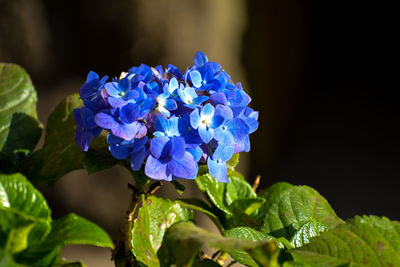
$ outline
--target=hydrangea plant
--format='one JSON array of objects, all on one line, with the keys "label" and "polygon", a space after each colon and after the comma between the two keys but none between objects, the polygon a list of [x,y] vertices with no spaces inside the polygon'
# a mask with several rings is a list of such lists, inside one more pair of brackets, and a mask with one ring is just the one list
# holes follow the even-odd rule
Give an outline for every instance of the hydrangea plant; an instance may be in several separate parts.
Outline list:
[{"label": "hydrangea plant", "polygon": [[210,174],[220,182],[228,182],[226,162],[236,153],[250,150],[249,135],[258,128],[258,112],[248,107],[251,99],[239,83],[235,84],[218,63],[210,62],[204,53],[198,51],[194,58],[194,64],[182,74],[175,66],[170,65],[164,70],[161,66],[151,67],[143,64],[138,67],[133,67],[119,77],[107,82],[107,76],[100,79],[99,75],[92,71],[88,74],[86,81],[79,90],[84,106],[73,111],[77,125],[76,143],[86,152],[93,137],[97,137],[103,129],[108,133],[109,150],[114,157],[121,160],[130,158],[132,170],[138,171],[144,162],[144,173],[152,179],[170,181],[181,179],[194,179],[197,175],[199,165],[207,164]]},{"label": "hydrangea plant", "polygon": [[[0,63],[0,266],[18,267],[85,266],[80,262],[68,262],[60,257],[61,247],[72,244],[85,244],[111,248],[115,266],[196,266],[231,266],[235,264],[249,266],[400,266],[400,222],[377,216],[358,216],[344,221],[338,217],[326,199],[311,187],[294,185],[283,182],[274,184],[262,191],[257,190],[260,176],[251,185],[235,168],[239,161],[239,153],[250,150],[249,135],[258,128],[258,113],[248,106],[251,99],[239,83],[235,84],[218,63],[209,61],[205,53],[199,52],[194,56],[194,64],[183,73],[173,65],[152,67],[143,64],[132,68],[113,79],[90,72],[78,93],[65,98],[50,115],[45,130],[44,146],[35,150],[43,128],[36,115],[36,92],[26,72],[17,65]],[[49,186],[71,171],[84,168],[90,174],[110,168],[116,165],[126,167],[133,176],[128,188],[132,191],[123,237],[112,240],[100,227],[74,213],[61,218],[52,218],[50,209],[38,188]],[[204,200],[193,198],[179,198],[173,201],[154,195],[162,183],[172,183],[180,195],[185,189],[179,179],[190,179],[204,194]],[[194,212],[207,215],[218,229],[218,234],[198,227],[193,216]]]}]

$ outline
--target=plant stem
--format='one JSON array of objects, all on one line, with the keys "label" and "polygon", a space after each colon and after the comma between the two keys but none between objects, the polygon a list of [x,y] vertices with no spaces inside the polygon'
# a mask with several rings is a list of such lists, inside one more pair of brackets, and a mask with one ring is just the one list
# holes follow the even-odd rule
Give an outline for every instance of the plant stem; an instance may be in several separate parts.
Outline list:
[{"label": "plant stem", "polygon": [[132,233],[134,217],[137,208],[139,203],[140,198],[139,197],[141,193],[139,189],[133,185],[132,184],[128,184],[128,188],[132,190],[131,199],[127,213],[127,219],[125,227],[125,251],[127,266],[131,266],[131,264],[134,260],[134,258],[132,254]]}]

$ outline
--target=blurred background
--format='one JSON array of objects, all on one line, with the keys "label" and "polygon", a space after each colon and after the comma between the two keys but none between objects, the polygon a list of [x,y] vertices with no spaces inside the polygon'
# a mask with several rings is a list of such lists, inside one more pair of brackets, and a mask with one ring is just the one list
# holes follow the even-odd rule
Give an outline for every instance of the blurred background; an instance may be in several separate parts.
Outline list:
[{"label": "blurred background", "polygon": [[[258,131],[251,136],[252,150],[247,155],[243,155],[240,167],[251,183],[258,174],[262,176],[260,189],[280,180],[312,186],[325,196],[340,217],[347,218],[357,214],[385,215],[392,219],[400,220],[400,212],[397,205],[400,182],[399,100],[397,92],[399,88],[399,68],[398,13],[393,2],[292,0],[268,1],[222,0],[185,1],[171,0],[129,0],[111,1],[67,0],[50,1],[0,0],[0,61],[18,63],[28,71],[39,94],[38,110],[41,121],[45,123],[50,112],[66,95],[77,92],[90,70],[113,77],[133,66],[142,63],[165,66],[170,62],[182,70],[191,65],[195,51],[202,50],[213,61],[219,62],[236,82],[241,81],[253,99],[251,107],[260,111]],[[75,171],[44,191],[55,217],[75,212],[96,222],[114,236],[118,235],[129,201],[129,192],[125,186],[130,180],[127,172],[117,167],[104,173],[88,177],[85,171]],[[69,247],[62,252],[67,259],[83,259],[88,266],[111,266],[109,251],[84,247]],[[185,196],[199,193],[189,186]],[[177,197],[176,193],[168,193],[168,186],[161,194]]]}]

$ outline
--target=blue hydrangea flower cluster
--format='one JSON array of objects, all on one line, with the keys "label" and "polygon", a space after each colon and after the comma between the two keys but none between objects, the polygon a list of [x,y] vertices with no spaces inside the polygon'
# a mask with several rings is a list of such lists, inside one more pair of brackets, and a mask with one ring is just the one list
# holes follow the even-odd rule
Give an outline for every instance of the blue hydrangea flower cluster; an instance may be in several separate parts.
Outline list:
[{"label": "blue hydrangea flower cluster", "polygon": [[250,150],[249,134],[253,133],[258,127],[258,112],[248,107],[251,100],[239,83],[234,84],[229,76],[218,63],[210,62],[204,53],[198,51],[194,58],[194,65],[183,74],[177,67],[170,65],[164,70],[160,65],[153,68],[143,64],[133,68],[108,82],[108,76],[101,78],[92,70],[79,92],[84,104],[82,108],[73,110],[77,128],[75,138],[82,150],[87,151],[93,137],[97,137],[103,129],[109,132],[107,140],[111,154],[118,160],[130,159],[132,170],[137,171],[144,165],[144,174],[153,179],[170,181],[182,178],[195,179],[199,164],[207,164],[210,174],[221,182],[228,182],[226,162],[236,153]]}]

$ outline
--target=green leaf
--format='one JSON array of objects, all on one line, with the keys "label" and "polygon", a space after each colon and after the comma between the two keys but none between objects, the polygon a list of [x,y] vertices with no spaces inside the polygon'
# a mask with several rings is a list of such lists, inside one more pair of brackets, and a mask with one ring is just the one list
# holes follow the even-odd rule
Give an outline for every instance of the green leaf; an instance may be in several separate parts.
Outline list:
[{"label": "green leaf", "polygon": [[51,221],[50,210],[42,194],[30,184],[24,176],[20,174],[6,175],[0,174],[0,229],[4,231],[10,230],[13,228],[17,228],[33,222],[43,222],[45,223]]},{"label": "green leaf", "polygon": [[229,175],[229,183],[226,184],[226,196],[225,198],[228,205],[232,204],[235,200],[243,199],[256,198],[257,198],[257,196],[251,185],[246,181],[235,176]]},{"label": "green leaf", "polygon": [[7,243],[5,247],[7,251],[11,254],[17,253],[27,248],[28,244],[28,236],[35,223],[31,223],[24,226],[19,226],[21,227],[11,229],[9,234],[8,236]]},{"label": "green leaf", "polygon": [[182,207],[187,209],[194,210],[202,212],[208,216],[216,225],[221,231],[223,228],[219,219],[208,204],[203,201],[199,199],[196,199],[192,198],[190,199],[177,199],[175,202],[181,205]]},{"label": "green leaf", "polygon": [[391,221],[384,217],[365,216],[347,220],[345,224],[339,225],[335,228],[322,233],[320,236],[312,238],[310,243],[300,248],[290,251],[295,261],[307,263],[312,266],[400,266],[400,251],[399,247],[400,241],[400,228],[398,222]]},{"label": "green leaf", "polygon": [[314,218],[315,219],[312,219],[308,222],[302,225],[300,229],[295,233],[290,241],[293,247],[300,247],[308,243],[312,237],[318,236],[322,232],[328,230],[327,226],[322,223],[318,220]]},{"label": "green leaf", "polygon": [[247,251],[252,258],[256,261],[259,266],[272,267],[279,267],[278,258],[280,250],[279,250],[276,242],[270,242],[248,250]]},{"label": "green leaf", "polygon": [[250,215],[257,211],[265,202],[265,199],[256,197],[258,198],[236,199],[230,206],[231,210],[236,211],[241,211],[248,215]]},{"label": "green leaf", "polygon": [[16,263],[13,259],[4,249],[0,247],[0,266],[9,267],[29,267],[26,265],[24,265]]},{"label": "green leaf", "polygon": [[[275,240],[275,238],[260,232],[248,227],[238,227],[226,231],[224,232],[224,236],[243,240],[262,241],[268,240],[269,241]],[[258,265],[250,256],[248,253],[243,250],[230,250],[232,251],[228,251],[232,258],[238,262],[243,264],[247,266],[253,266],[257,267]]]},{"label": "green leaf", "polygon": [[107,234],[103,230],[93,223],[88,221],[85,219],[74,214],[70,214],[66,216],[53,221],[51,231],[43,241],[29,247],[15,256],[16,261],[18,262],[40,267],[52,266],[58,258],[60,253],[61,247],[67,245],[90,245],[113,248],[113,243]]},{"label": "green leaf", "polygon": [[240,240],[240,239],[224,237],[210,232],[196,226],[191,222],[183,222],[174,225],[168,230],[159,253],[162,260],[162,266],[169,266],[173,263],[179,266],[190,266],[194,262],[197,252],[203,247],[212,248],[224,251],[239,250],[250,249],[271,241],[260,241]]},{"label": "green leaf", "polygon": [[150,267],[161,265],[157,256],[157,252],[161,245],[166,230],[175,223],[192,219],[193,215],[192,212],[184,208],[179,204],[168,199],[164,199],[153,196],[149,196],[146,198],[142,197],[143,206],[139,209],[138,216],[135,220],[132,232],[132,251],[137,260]]},{"label": "green leaf", "polygon": [[59,245],[63,246],[68,245],[92,245],[100,247],[104,247],[113,248],[114,246],[112,241],[106,232],[99,227],[95,224],[75,214],[68,214],[67,216],[54,220],[52,224],[52,228],[50,233],[45,240],[41,245],[43,246],[45,245],[50,247]]},{"label": "green leaf", "polygon": [[41,128],[37,118],[36,106],[37,98],[36,92],[28,74],[19,66],[15,64],[0,63],[0,152],[11,152],[16,149],[24,149],[33,150],[39,139],[41,134]]},{"label": "green leaf", "polygon": [[275,190],[270,190],[269,194],[266,197],[266,202],[264,207],[267,206],[267,211],[264,218],[264,222],[261,231],[276,237],[284,237],[290,240],[302,226],[316,219],[330,229],[343,222],[335,213],[327,201],[315,190],[307,186],[290,186],[286,184],[282,184],[274,187]]},{"label": "green leaf", "polygon": [[71,171],[78,169],[83,168],[82,161],[84,154],[75,143],[74,134],[75,134],[76,126],[73,115],[73,110],[82,106],[82,102],[79,95],[75,94],[65,98],[55,109],[48,118],[46,129],[46,136],[43,148],[34,154],[27,163],[27,168],[26,173],[33,184],[40,187],[49,186],[61,177]]},{"label": "green leaf", "polygon": [[225,183],[221,183],[219,182],[209,174],[203,174],[205,175],[198,176],[195,180],[198,186],[201,191],[205,191],[207,195],[210,200],[217,208],[230,215],[233,213],[229,210],[229,209],[224,197],[225,187],[226,189],[226,185]]},{"label": "green leaf", "polygon": [[233,207],[229,207],[235,200],[242,199],[257,198],[256,194],[249,183],[235,175],[228,175],[229,183],[221,183],[219,182],[209,174],[204,174],[196,178],[196,182],[198,186],[201,191],[205,191],[208,197],[213,204],[219,209],[225,213],[229,216],[233,215],[232,210]]}]

